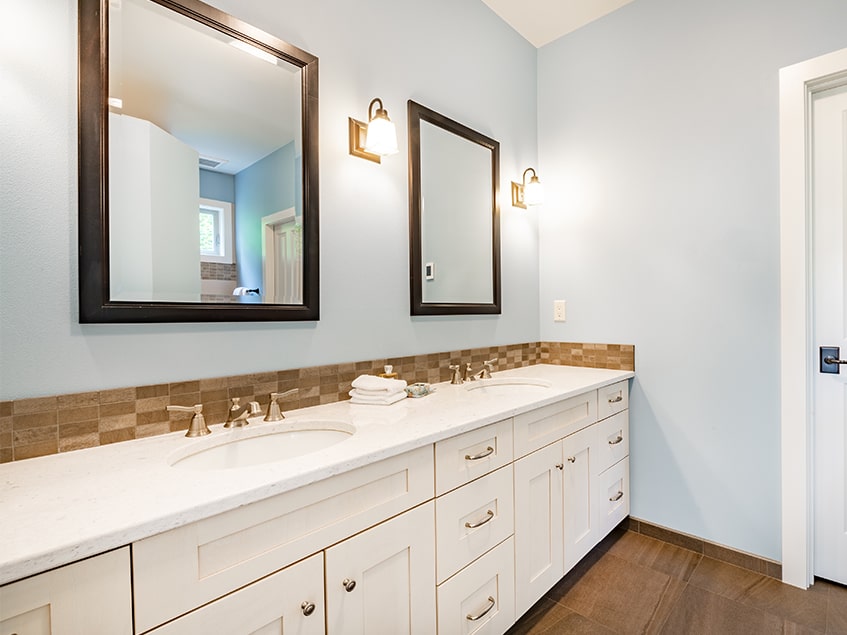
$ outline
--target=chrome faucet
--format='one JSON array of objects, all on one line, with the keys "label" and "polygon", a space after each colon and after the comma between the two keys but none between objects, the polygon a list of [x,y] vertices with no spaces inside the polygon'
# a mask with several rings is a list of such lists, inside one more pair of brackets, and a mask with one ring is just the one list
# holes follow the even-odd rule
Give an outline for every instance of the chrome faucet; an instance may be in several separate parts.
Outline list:
[{"label": "chrome faucet", "polygon": [[240,398],[233,396],[224,426],[225,428],[242,427],[248,423],[248,417],[257,414],[261,414],[261,408],[258,402],[252,401],[240,406]]}]

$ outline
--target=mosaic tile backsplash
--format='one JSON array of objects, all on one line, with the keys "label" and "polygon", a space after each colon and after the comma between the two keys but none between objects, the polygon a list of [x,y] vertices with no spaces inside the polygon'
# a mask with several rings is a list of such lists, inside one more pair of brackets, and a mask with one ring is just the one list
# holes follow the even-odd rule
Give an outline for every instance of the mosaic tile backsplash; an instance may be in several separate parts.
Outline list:
[{"label": "mosaic tile backsplash", "polygon": [[448,365],[469,360],[476,369],[487,359],[498,357],[497,371],[540,363],[634,370],[634,345],[535,342],[347,363],[181,382],[6,401],[0,402],[0,463],[69,451],[187,429],[191,414],[167,412],[166,406],[202,403],[207,424],[215,424],[224,421],[230,397],[240,397],[242,402],[256,400],[266,407],[269,393],[298,388],[298,393],[279,402],[283,411],[348,399],[352,381],[361,374],[378,374],[387,363],[406,381],[435,383],[450,380]]}]

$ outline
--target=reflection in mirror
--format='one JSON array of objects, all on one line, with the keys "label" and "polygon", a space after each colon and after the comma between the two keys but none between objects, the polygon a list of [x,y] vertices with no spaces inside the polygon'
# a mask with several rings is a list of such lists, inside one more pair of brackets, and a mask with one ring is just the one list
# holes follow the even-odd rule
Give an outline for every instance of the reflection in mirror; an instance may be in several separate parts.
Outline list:
[{"label": "reflection in mirror", "polygon": [[[80,45],[80,321],[212,321],[318,319],[317,233],[317,59],[197,0],[80,0],[80,43],[94,37],[97,45]],[[98,10],[108,18],[98,25]]]},{"label": "reflection in mirror", "polygon": [[410,230],[411,312],[416,315],[500,313],[499,238],[499,143],[419,104],[409,100],[410,158]]}]

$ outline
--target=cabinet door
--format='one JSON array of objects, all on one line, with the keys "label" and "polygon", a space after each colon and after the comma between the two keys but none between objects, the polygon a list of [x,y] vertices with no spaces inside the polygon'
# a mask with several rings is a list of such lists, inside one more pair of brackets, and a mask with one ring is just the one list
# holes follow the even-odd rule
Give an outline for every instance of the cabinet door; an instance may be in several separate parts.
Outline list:
[{"label": "cabinet door", "polygon": [[330,635],[413,634],[430,635],[436,631],[435,590],[435,541],[434,504],[428,502],[336,545],[326,551],[326,581],[327,631]]},{"label": "cabinet door", "polygon": [[130,586],[129,547],[117,550],[0,587],[0,633],[29,635],[132,635],[132,604]]},{"label": "cabinet door", "polygon": [[516,615],[521,615],[564,575],[563,544],[563,501],[562,442],[557,442],[534,452],[514,464],[515,511]]},{"label": "cabinet door", "polygon": [[563,464],[564,522],[564,571],[569,571],[596,543],[599,536],[596,526],[596,516],[593,512],[593,507],[596,496],[592,496],[593,478],[593,463],[596,459],[596,432],[592,427],[564,439],[563,444],[564,460]]},{"label": "cabinet door", "polygon": [[324,631],[323,574],[323,554],[320,553],[254,583],[151,631],[148,635],[192,635],[200,633],[225,633],[229,635],[321,635]]}]

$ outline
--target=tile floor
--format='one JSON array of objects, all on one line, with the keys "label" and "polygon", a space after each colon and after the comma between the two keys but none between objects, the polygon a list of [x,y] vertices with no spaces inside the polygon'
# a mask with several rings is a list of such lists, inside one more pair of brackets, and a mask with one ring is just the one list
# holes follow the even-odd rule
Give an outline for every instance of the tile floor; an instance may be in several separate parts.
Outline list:
[{"label": "tile floor", "polygon": [[606,539],[526,613],[507,635],[606,634],[660,633],[674,635],[847,634],[847,588],[820,580],[807,591],[788,586],[776,580],[631,531],[619,529]]}]

